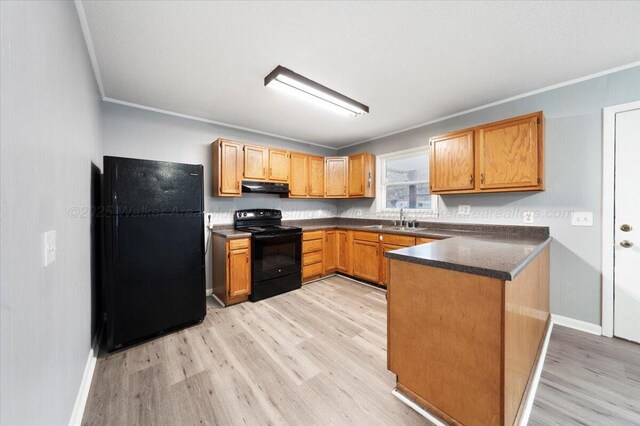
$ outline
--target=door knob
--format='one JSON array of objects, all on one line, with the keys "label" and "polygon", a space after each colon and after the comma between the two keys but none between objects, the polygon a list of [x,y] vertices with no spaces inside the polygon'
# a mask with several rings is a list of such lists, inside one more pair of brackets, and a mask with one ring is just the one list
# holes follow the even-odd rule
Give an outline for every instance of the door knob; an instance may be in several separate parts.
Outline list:
[{"label": "door knob", "polygon": [[623,232],[628,232],[632,230],[632,228],[631,226],[627,224],[622,224],[620,228]]},{"label": "door knob", "polygon": [[625,248],[629,248],[633,246],[633,243],[631,241],[627,240],[624,240],[620,242],[620,245]]}]

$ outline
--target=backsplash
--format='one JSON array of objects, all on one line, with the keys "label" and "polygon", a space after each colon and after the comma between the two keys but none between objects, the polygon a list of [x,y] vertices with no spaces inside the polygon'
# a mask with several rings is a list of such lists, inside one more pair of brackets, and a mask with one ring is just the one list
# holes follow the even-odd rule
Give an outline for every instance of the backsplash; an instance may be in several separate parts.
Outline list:
[{"label": "backsplash", "polygon": [[205,212],[213,214],[213,221],[215,225],[229,224],[233,223],[233,212],[237,210],[246,209],[256,209],[260,208],[269,209],[277,209],[283,211],[283,220],[296,220],[330,218],[334,218],[338,216],[337,204],[335,200],[312,199],[296,199],[280,198],[276,195],[252,194],[245,194],[239,198],[207,197],[205,203]]}]

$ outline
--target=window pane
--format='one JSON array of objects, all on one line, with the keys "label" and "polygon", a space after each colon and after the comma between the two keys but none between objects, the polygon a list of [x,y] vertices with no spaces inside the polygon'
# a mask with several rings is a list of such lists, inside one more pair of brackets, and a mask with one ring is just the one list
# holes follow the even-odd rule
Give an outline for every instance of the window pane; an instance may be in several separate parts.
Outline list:
[{"label": "window pane", "polygon": [[431,209],[431,196],[429,192],[429,184],[424,183],[422,184],[410,184],[388,185],[386,188],[386,208],[392,208]]},{"label": "window pane", "polygon": [[429,176],[428,169],[429,162],[428,153],[425,151],[408,156],[386,159],[386,183],[397,183],[415,181],[423,181],[428,180]]}]

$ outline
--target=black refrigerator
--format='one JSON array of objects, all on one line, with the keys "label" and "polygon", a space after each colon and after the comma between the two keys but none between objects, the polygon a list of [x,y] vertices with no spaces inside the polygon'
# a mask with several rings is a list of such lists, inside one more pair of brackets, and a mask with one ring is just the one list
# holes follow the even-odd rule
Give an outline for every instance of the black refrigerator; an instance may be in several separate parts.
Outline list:
[{"label": "black refrigerator", "polygon": [[206,315],[203,201],[203,166],[104,156],[104,213],[106,325],[107,349],[111,351],[201,321]]}]

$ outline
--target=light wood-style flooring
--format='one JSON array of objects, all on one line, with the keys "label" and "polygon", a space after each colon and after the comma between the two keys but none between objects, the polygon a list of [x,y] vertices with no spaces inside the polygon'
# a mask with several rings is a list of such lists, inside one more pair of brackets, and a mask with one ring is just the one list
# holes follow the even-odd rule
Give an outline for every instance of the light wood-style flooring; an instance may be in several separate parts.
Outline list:
[{"label": "light wood-style flooring", "polygon": [[395,376],[386,369],[386,299],[383,291],[339,277],[332,277],[303,286],[299,290],[258,302],[220,308],[212,304],[203,323],[120,352],[99,358],[83,420],[84,425],[344,425],[422,425],[430,423],[390,394],[395,385]]},{"label": "light wood-style flooring", "polygon": [[544,426],[549,425],[640,425],[640,345],[619,339],[592,335],[564,327],[554,326],[543,370],[528,425]]},{"label": "light wood-style flooring", "polygon": [[[211,302],[205,321],[198,325],[110,355],[103,354],[98,360],[82,425],[385,425],[428,425],[427,421],[391,395],[396,379],[386,368],[386,302],[384,292],[341,277],[331,277],[304,286],[299,290],[262,301],[221,308]],[[530,420],[529,425],[597,425],[640,424],[640,345],[592,335],[557,326],[553,330],[548,352]]]}]

